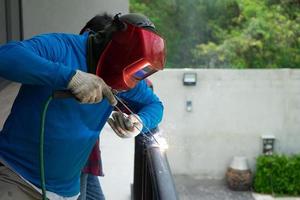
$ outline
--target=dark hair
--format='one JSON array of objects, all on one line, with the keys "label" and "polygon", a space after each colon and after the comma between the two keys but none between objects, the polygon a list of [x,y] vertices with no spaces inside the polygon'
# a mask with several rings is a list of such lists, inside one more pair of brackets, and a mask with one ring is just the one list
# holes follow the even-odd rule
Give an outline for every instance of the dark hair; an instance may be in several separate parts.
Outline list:
[{"label": "dark hair", "polygon": [[97,32],[103,30],[105,26],[113,21],[113,17],[112,16],[107,14],[108,13],[103,13],[105,14],[97,15],[88,21],[85,26],[81,29],[80,34],[83,34],[85,31],[90,30],[94,32]]}]

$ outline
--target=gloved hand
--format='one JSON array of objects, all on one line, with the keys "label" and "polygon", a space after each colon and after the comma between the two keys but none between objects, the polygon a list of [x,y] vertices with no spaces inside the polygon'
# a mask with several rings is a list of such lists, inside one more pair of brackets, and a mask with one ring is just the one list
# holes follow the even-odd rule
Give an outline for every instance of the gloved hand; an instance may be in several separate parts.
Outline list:
[{"label": "gloved hand", "polygon": [[117,104],[117,101],[114,96],[112,92],[110,87],[99,77],[93,74],[88,73],[78,70],[77,69],[75,74],[70,81],[67,87],[78,100],[82,103],[97,103],[103,100],[103,96],[106,97],[109,102],[113,106]]},{"label": "gloved hand", "polygon": [[131,138],[136,136],[142,131],[143,127],[141,120],[138,115],[133,114],[129,115],[127,115],[124,113],[119,112],[115,112],[112,114],[112,118],[109,118],[108,121],[109,124],[114,131],[119,137],[124,138]]}]

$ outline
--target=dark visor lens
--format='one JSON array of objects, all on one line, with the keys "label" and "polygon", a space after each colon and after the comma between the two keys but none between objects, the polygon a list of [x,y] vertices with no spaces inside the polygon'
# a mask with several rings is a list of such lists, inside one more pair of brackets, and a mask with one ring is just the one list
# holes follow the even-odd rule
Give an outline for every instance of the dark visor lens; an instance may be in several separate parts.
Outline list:
[{"label": "dark visor lens", "polygon": [[134,78],[138,80],[142,80],[146,78],[148,76],[154,73],[155,72],[157,71],[149,66],[147,66],[134,73]]}]

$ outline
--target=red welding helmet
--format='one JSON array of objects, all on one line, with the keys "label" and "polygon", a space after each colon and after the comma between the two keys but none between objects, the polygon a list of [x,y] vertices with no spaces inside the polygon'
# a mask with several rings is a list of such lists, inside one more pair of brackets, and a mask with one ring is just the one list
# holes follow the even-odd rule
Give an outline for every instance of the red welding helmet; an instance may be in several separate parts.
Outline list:
[{"label": "red welding helmet", "polygon": [[119,20],[123,23],[124,27],[123,29],[113,33],[111,41],[108,43],[100,57],[98,62],[96,74],[102,78],[108,85],[114,89],[121,91],[122,90],[127,90],[133,88],[139,81],[144,79],[159,70],[163,69],[165,62],[165,43],[162,37],[157,34],[154,26],[149,19],[142,15],[136,14],[129,14],[119,17],[115,17],[114,20]]}]

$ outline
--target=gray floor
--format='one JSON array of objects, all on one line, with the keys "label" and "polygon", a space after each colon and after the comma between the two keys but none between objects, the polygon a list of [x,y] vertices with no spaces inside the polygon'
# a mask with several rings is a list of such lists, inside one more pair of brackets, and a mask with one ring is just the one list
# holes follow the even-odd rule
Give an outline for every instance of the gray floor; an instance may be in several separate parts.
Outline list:
[{"label": "gray floor", "polygon": [[182,200],[254,200],[254,199],[251,194],[251,192],[237,192],[229,190],[226,186],[225,182],[221,180],[202,180],[196,179],[190,176],[180,175],[176,175],[174,178],[175,184],[179,195],[179,199]]}]

